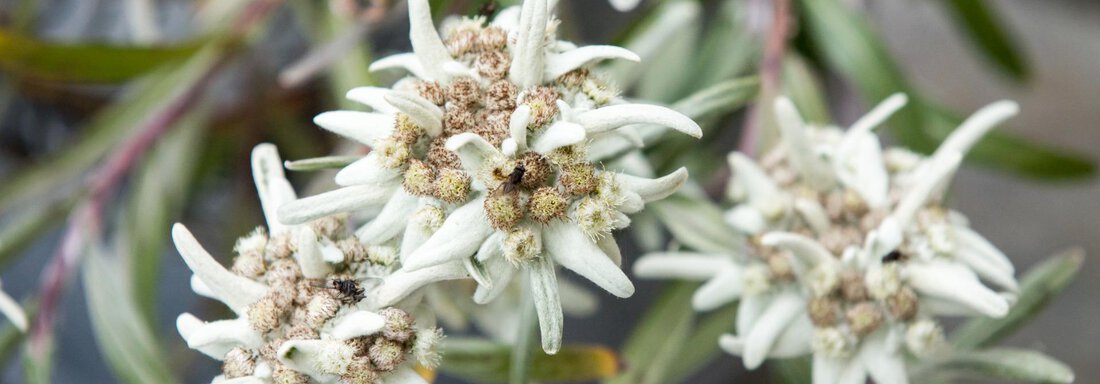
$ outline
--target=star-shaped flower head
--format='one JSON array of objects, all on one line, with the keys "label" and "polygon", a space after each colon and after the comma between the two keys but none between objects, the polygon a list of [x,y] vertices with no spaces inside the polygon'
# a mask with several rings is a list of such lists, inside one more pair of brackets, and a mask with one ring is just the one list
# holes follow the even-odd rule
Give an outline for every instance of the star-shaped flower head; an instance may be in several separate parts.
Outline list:
[{"label": "star-shaped flower head", "polygon": [[501,12],[491,23],[481,18],[454,20],[440,37],[432,23],[427,0],[412,0],[409,5],[413,53],[390,56],[372,64],[372,69],[402,68],[412,74],[389,89],[369,87],[353,89],[347,96],[371,107],[375,112],[333,111],[316,116],[316,124],[372,147],[371,153],[337,173],[336,182],[344,188],[287,204],[280,212],[282,222],[296,224],[341,212],[382,206],[377,216],[356,233],[365,244],[399,244],[403,269],[388,279],[379,293],[379,304],[389,304],[434,281],[473,276],[483,288],[477,295],[478,302],[490,301],[518,268],[530,272],[543,332],[544,349],[554,353],[561,343],[561,313],[555,276],[555,264],[562,264],[619,297],[631,296],[634,287],[619,267],[619,250],[609,232],[629,225],[627,214],[641,210],[645,203],[671,194],[688,178],[684,168],[659,179],[638,178],[602,169],[588,154],[602,153],[600,145],[631,137],[634,124],[667,126],[695,137],[702,135],[698,125],[685,116],[662,106],[626,103],[608,84],[590,72],[588,65],[607,59],[639,60],[631,51],[611,46],[578,47],[555,38],[556,23],[547,0],[530,0]]},{"label": "star-shaped flower head", "polygon": [[192,286],[196,293],[219,300],[237,314],[236,319],[205,322],[186,312],[177,318],[177,328],[190,347],[223,362],[223,373],[213,381],[304,383],[359,382],[426,383],[412,369],[417,363],[430,367],[439,362],[435,347],[442,336],[431,313],[410,303],[383,308],[374,307],[363,297],[372,295],[378,279],[386,277],[395,265],[397,251],[383,247],[369,247],[346,235],[342,217],[328,217],[303,225],[288,226],[278,223],[274,216],[277,207],[296,198],[283,173],[281,161],[273,145],[265,144],[254,148],[252,159],[253,174],[268,224],[266,232],[262,227],[239,240],[235,248],[236,256],[230,270],[223,267],[206,251],[182,224],[175,224],[172,234],[176,247],[193,273]]},{"label": "star-shaped flower head", "polygon": [[897,147],[883,150],[872,129],[907,102],[903,94],[890,97],[846,130],[806,125],[790,101],[780,97],[775,106],[783,140],[758,163],[736,152],[728,156],[733,175],[729,194],[737,203],[726,215],[727,222],[750,241],[743,254],[731,255],[678,252],[646,255],[635,264],[635,273],[642,277],[673,278],[707,281],[694,295],[693,307],[704,312],[740,299],[735,335],[723,335],[719,344],[730,353],[741,355],[747,368],[757,368],[766,357],[784,358],[812,353],[814,384],[863,383],[869,375],[875,382],[906,383],[905,351],[920,358],[942,347],[942,329],[933,317],[937,315],[1005,316],[1017,289],[1013,266],[1006,256],[972,229],[963,215],[942,206],[941,195],[964,154],[989,130],[1018,111],[1015,103],[999,101],[976,112],[927,158]]}]

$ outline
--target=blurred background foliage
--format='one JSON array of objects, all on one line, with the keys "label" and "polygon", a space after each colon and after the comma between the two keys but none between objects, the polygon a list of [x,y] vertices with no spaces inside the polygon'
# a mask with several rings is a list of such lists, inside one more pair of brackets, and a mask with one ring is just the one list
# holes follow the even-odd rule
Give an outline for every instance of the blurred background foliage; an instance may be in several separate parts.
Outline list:
[{"label": "blurred background foliage", "polygon": [[[393,81],[366,72],[372,58],[408,50],[404,6],[400,0],[281,1],[277,0],[0,0],[0,261],[6,288],[23,300],[35,322],[27,336],[5,323],[0,330],[0,358],[7,368],[1,380],[33,382],[200,382],[214,375],[216,364],[187,349],[175,333],[173,317],[183,311],[225,311],[187,291],[187,274],[167,241],[171,222],[195,222],[203,235],[220,241],[210,249],[229,250],[235,237],[261,222],[246,160],[252,145],[273,141],[289,160],[362,151],[311,126],[312,115],[333,108],[357,108],[342,97],[350,87]],[[644,64],[610,63],[605,72],[630,97],[668,104],[703,124],[706,141],[645,131],[646,155],[659,171],[688,166],[697,184],[636,218],[633,251],[662,247],[666,231],[681,245],[702,251],[734,249],[739,244],[724,235],[719,203],[728,173],[722,160],[730,150],[758,151],[776,139],[768,99],[788,94],[811,123],[838,124],[838,105],[870,105],[898,91],[910,94],[910,105],[887,122],[890,142],[928,153],[970,112],[952,109],[910,79],[876,26],[871,2],[835,0],[650,0],[628,14],[615,14],[603,1],[561,0],[561,33],[567,41],[620,44],[640,54]],[[529,378],[548,381],[609,380],[618,383],[665,383],[695,378],[724,382],[746,373],[716,367],[717,335],[730,330],[736,311],[732,306],[698,316],[689,309],[691,283],[646,286],[631,301],[607,302],[597,319],[570,326],[614,327],[620,337],[595,338],[600,345],[572,345],[555,357],[536,354]],[[1001,83],[1025,88],[1037,77],[1032,58],[994,0],[926,0],[952,28],[953,37]],[[1003,128],[984,139],[967,160],[1030,183],[1089,180],[1095,173],[1095,154],[1077,153]],[[957,327],[953,342],[963,351],[989,346],[1012,333],[1067,287],[1084,259],[1077,249],[1054,258],[1023,275],[1024,292],[1018,307],[1006,320],[975,320]],[[1067,368],[1053,359],[1043,372],[1013,370],[1012,360],[1030,352],[1012,349],[985,349],[914,368],[936,383],[979,372],[1030,381],[1064,381]],[[509,345],[452,336],[442,374],[474,381],[502,381],[510,376]],[[806,383],[806,361],[774,363],[774,375],[758,372],[748,379]],[[478,13],[482,0],[432,0],[437,18]],[[309,194],[329,187],[329,173],[292,173]],[[686,213],[699,220],[671,220]]]}]

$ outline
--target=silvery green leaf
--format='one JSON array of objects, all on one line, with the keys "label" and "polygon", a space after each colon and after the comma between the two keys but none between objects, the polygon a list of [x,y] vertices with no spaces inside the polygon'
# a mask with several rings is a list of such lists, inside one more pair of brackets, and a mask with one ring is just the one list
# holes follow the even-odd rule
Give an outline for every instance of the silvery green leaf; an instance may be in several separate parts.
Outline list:
[{"label": "silvery green leaf", "polygon": [[296,171],[312,171],[343,168],[362,158],[359,156],[328,156],[298,160],[284,162],[287,170]]},{"label": "silvery green leaf", "polygon": [[[507,382],[512,346],[484,339],[460,338],[446,338],[443,344],[443,361],[439,371],[474,382],[486,383]],[[605,347],[565,345],[556,355],[548,355],[540,351],[534,352],[529,379],[536,381],[569,382],[598,380],[610,377],[617,373],[620,365],[617,356]]]},{"label": "silvery green leaf", "polygon": [[189,111],[151,151],[135,178],[129,197],[129,204],[123,220],[127,230],[123,231],[129,256],[127,262],[133,285],[132,296],[148,324],[155,324],[155,307],[159,282],[161,261],[170,231],[170,223],[177,221],[180,212],[190,190],[190,182],[200,158],[204,131],[204,124],[208,115],[206,108],[196,108]]},{"label": "silvery green leaf", "polygon": [[[669,45],[682,31],[692,29],[692,25],[698,25],[699,18],[702,8],[698,3],[691,1],[669,1],[654,9],[638,28],[630,38],[620,45],[638,55],[641,59],[641,64],[628,62],[616,62],[609,66],[606,73],[616,84],[625,89],[630,88],[647,73],[647,69],[653,67],[653,61],[657,58],[665,55]],[[689,69],[688,63],[689,56],[680,56],[679,58],[685,66],[681,69]]]},{"label": "silvery green leaf", "polygon": [[962,351],[946,359],[935,366],[936,370],[948,370],[967,377],[990,377],[1000,379],[1048,383],[1070,383],[1074,381],[1075,376],[1072,370],[1065,364],[1037,351],[1012,348],[996,348],[979,351]]},{"label": "silvery green leaf", "polygon": [[[659,54],[649,57],[640,65],[643,69],[641,78],[637,80],[635,94],[639,99],[663,102],[670,102],[684,96],[693,89],[685,88],[692,76],[696,75],[700,69],[693,65],[697,50],[702,24],[699,20],[700,6],[694,2],[681,2],[697,8],[693,11],[694,17],[686,20],[691,22],[680,27],[664,41]],[[679,3],[668,3],[674,5]]]},{"label": "silvery green leaf", "polygon": [[82,278],[92,326],[100,349],[111,365],[115,373],[122,381],[130,383],[172,383],[176,382],[163,357],[155,335],[143,320],[123,279],[117,277],[117,271],[123,270],[119,263],[108,258],[103,249],[91,245],[85,259]]},{"label": "silvery green leaf", "polygon": [[823,99],[824,95],[823,89],[819,79],[802,56],[795,53],[790,53],[784,56],[783,67],[783,93],[793,101],[802,117],[808,122],[818,124],[826,124],[832,122],[827,105]]},{"label": "silvery green leaf", "polygon": [[26,247],[39,237],[39,235],[63,221],[74,204],[75,199],[70,198],[60,202],[43,202],[23,208],[20,212],[11,214],[0,230],[0,266],[8,264]]},{"label": "silvery green leaf", "polygon": [[726,224],[723,218],[721,209],[708,200],[701,198],[688,199],[678,194],[667,199],[649,204],[652,210],[669,229],[675,239],[693,250],[704,252],[729,253],[738,251],[743,245],[745,239],[730,235],[736,232]]},{"label": "silvery green leaf", "polygon": [[700,89],[744,73],[755,60],[760,49],[759,39],[751,33],[746,33],[748,26],[743,22],[749,17],[745,13],[747,2],[739,0],[725,0],[719,8],[709,27],[704,30],[700,48],[693,58],[694,70],[691,89]]},{"label": "silvery green leaf", "polygon": [[180,88],[194,82],[214,65],[220,53],[215,44],[201,50],[184,63],[152,72],[134,85],[117,101],[98,114],[83,130],[87,133],[80,140],[57,152],[57,156],[48,159],[13,176],[0,185],[0,213],[26,201],[54,195],[56,191],[69,191],[83,178],[77,177],[117,145],[123,137],[127,137],[142,127],[141,123],[154,111],[164,106]]},{"label": "silvery green leaf", "polygon": [[689,376],[721,354],[720,345],[716,342],[723,333],[729,333],[736,321],[737,308],[736,304],[731,304],[700,317],[697,321],[685,343],[689,348],[684,348],[676,358],[670,369],[667,377],[669,382],[683,382]]},{"label": "silvery green leaf", "polygon": [[1084,251],[1080,248],[1073,248],[1054,256],[1029,270],[1020,281],[1019,297],[1006,316],[998,319],[980,318],[969,321],[952,334],[952,343],[959,348],[974,348],[991,344],[1009,335],[1036,315],[1058,296],[1072,281],[1079,271],[1084,258]]},{"label": "silvery green leaf", "polygon": [[666,286],[664,292],[647,311],[634,329],[621,350],[626,369],[622,374],[607,382],[612,384],[641,383],[664,383],[672,365],[690,333],[693,314],[690,305],[692,293],[699,284],[689,283],[673,283]]}]

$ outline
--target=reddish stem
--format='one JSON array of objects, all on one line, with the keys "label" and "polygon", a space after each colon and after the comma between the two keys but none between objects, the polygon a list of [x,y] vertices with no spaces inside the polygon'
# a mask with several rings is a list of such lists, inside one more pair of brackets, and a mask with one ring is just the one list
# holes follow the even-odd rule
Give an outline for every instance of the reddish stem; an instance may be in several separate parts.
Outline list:
[{"label": "reddish stem", "polygon": [[[790,0],[772,0],[773,6],[773,20],[770,27],[764,49],[763,56],[759,65],[760,77],[760,95],[768,96],[774,94],[779,87],[781,81],[782,63],[786,49],[790,19]],[[748,111],[739,144],[740,151],[750,156],[755,156],[757,149],[760,121],[759,116],[762,106],[758,103]],[[769,100],[760,99],[765,103]]]}]

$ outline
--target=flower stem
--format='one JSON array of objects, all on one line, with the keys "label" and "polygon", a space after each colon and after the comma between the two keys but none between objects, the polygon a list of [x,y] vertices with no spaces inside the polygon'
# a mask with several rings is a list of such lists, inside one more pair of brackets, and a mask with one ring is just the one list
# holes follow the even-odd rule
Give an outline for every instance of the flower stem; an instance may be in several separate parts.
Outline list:
[{"label": "flower stem", "polygon": [[749,156],[754,158],[759,148],[761,119],[761,113],[771,110],[771,106],[760,104],[770,102],[780,87],[783,59],[786,49],[790,20],[790,0],[772,0],[773,7],[773,19],[766,39],[763,55],[759,64],[760,89],[758,101],[747,113],[739,144],[739,150]]},{"label": "flower stem", "polygon": [[[511,367],[509,371],[509,384],[526,384],[528,380],[529,369],[534,348],[535,337],[538,320],[533,295],[529,282],[524,282],[521,304],[522,311],[517,329],[518,332],[511,356]],[[528,276],[523,277],[528,281],[532,279]]]}]

